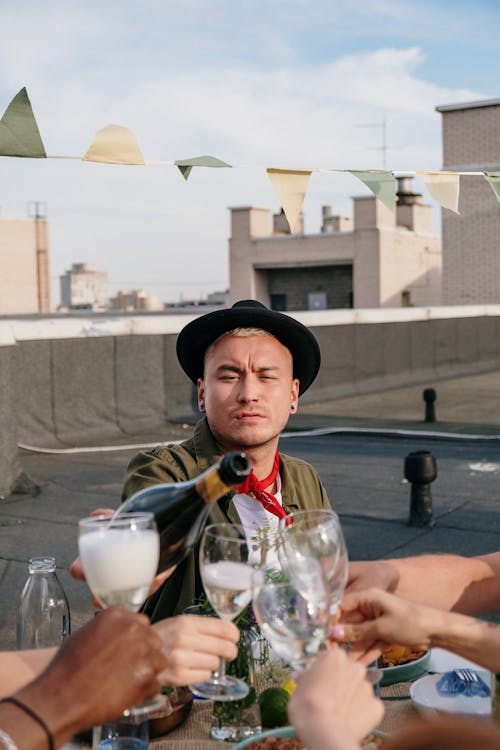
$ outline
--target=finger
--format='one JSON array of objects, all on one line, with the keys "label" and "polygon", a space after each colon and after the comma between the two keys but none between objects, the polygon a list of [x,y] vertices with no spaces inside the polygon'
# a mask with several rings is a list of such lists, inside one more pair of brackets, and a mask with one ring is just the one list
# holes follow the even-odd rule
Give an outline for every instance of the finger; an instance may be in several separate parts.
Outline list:
[{"label": "finger", "polygon": [[112,509],[108,508],[98,508],[91,512],[90,515],[92,517],[102,516],[109,517],[113,516],[116,511]]},{"label": "finger", "polygon": [[176,566],[173,566],[155,577],[147,595],[150,596],[158,590],[163,584],[172,574],[175,570]]},{"label": "finger", "polygon": [[70,573],[73,578],[84,581],[86,580],[81,561],[80,557],[78,555],[73,561],[70,565],[69,570]]}]

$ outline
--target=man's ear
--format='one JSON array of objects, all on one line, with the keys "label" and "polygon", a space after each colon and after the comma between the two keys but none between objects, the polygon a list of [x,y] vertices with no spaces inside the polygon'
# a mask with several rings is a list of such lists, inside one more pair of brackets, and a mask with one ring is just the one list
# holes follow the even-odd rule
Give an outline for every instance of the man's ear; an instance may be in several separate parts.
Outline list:
[{"label": "man's ear", "polygon": [[202,378],[198,378],[197,383],[198,406],[200,411],[203,412],[205,411],[205,395],[204,382]]}]

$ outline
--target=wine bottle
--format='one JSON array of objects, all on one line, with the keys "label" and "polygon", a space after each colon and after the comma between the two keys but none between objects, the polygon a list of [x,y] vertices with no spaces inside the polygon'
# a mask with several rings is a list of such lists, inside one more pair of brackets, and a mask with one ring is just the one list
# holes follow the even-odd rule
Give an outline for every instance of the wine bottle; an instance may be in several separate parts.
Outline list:
[{"label": "wine bottle", "polygon": [[139,491],[122,504],[115,515],[130,512],[153,512],[160,535],[160,556],[158,573],[179,564],[193,546],[199,541],[207,520],[211,505],[229,492],[231,488],[242,483],[251,471],[250,461],[244,453],[231,452],[226,455],[200,475],[190,480],[176,483],[156,484]]}]

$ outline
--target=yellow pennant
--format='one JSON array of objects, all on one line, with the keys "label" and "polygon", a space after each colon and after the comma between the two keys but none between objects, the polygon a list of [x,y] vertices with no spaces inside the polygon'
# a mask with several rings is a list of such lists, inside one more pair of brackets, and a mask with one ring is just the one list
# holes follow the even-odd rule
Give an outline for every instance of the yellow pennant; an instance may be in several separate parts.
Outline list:
[{"label": "yellow pennant", "polygon": [[420,171],[416,173],[421,175],[430,193],[433,197],[441,206],[459,214],[458,208],[460,189],[460,174],[452,172]]},{"label": "yellow pennant", "polygon": [[302,207],[311,174],[311,171],[299,170],[291,170],[268,168],[266,171],[273,185],[277,192],[285,215],[292,233],[294,232]]},{"label": "yellow pennant", "polygon": [[117,164],[140,165],[144,165],[145,163],[135,137],[129,129],[121,126],[110,124],[97,132],[92,143],[83,158],[86,161]]}]

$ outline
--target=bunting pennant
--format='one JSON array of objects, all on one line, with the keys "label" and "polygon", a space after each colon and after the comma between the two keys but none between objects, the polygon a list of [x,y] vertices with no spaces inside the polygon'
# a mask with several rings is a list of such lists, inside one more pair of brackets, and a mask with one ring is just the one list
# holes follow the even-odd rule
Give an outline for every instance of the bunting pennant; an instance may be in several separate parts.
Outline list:
[{"label": "bunting pennant", "polygon": [[391,171],[383,170],[346,170],[351,174],[356,177],[368,187],[372,192],[389,210],[393,211],[395,206],[396,199],[395,194],[395,182],[394,175]]},{"label": "bunting pennant", "polygon": [[88,161],[113,164],[144,165],[145,163],[135,137],[129,129],[121,126],[111,124],[97,132],[92,143],[83,158],[84,161]]},{"label": "bunting pennant", "polygon": [[424,181],[430,193],[433,197],[441,206],[459,214],[458,208],[460,188],[460,174],[451,172],[420,171],[416,173],[422,175]]},{"label": "bunting pennant", "polygon": [[268,168],[266,171],[272,183],[278,194],[282,207],[290,228],[291,233],[294,233],[298,218],[300,214],[307,189],[311,174],[311,171],[303,170],[291,170]]},{"label": "bunting pennant", "polygon": [[500,203],[500,172],[485,172],[484,176],[487,181],[495,194],[496,198]]},{"label": "bunting pennant", "polygon": [[0,121],[0,155],[14,157],[47,158],[47,156],[33,112],[26,88],[24,86],[11,101]]},{"label": "bunting pennant", "polygon": [[214,168],[231,168],[233,166],[215,157],[207,155],[180,160],[174,162],[186,181],[190,175],[191,171],[194,166]]}]

